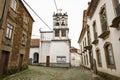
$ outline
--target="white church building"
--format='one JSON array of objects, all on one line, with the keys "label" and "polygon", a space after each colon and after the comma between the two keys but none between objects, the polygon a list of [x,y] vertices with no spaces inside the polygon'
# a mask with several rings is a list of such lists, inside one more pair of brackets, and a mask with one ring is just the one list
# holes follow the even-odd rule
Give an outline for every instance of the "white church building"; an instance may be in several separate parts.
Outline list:
[{"label": "white church building", "polygon": [[39,59],[40,65],[46,66],[61,67],[69,67],[70,65],[70,48],[71,44],[70,40],[68,36],[69,31],[68,24],[68,17],[67,13],[63,13],[59,12],[61,13],[54,13],[53,16],[53,31],[40,31],[41,38],[40,51],[40,56],[39,56],[40,58]]}]

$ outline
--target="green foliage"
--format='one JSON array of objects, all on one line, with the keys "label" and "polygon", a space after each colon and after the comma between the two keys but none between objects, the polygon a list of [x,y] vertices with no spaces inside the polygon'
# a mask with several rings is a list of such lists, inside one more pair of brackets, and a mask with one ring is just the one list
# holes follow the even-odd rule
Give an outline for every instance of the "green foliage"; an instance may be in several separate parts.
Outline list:
[{"label": "green foliage", "polygon": [[3,75],[0,75],[0,80],[4,80],[2,79],[6,76]]}]

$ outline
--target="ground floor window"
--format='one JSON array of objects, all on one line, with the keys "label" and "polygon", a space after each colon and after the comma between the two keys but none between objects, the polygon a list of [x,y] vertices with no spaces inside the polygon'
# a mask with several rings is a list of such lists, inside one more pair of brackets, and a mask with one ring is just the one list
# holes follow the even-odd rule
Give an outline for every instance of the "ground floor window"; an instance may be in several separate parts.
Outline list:
[{"label": "ground floor window", "polygon": [[98,49],[96,50],[97,62],[99,67],[102,67],[102,63],[100,50]]},{"label": "ground floor window", "polygon": [[110,68],[115,68],[114,53],[113,52],[112,44],[108,42],[106,43],[105,43],[104,47],[106,59],[107,67]]},{"label": "ground floor window", "polygon": [[57,56],[57,63],[65,63],[66,61],[66,56]]}]

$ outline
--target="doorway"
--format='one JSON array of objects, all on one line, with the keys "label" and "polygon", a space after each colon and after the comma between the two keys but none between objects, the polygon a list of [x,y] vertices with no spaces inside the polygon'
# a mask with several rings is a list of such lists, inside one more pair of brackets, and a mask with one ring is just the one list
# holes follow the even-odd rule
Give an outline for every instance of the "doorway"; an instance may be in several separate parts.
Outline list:
[{"label": "doorway", "polygon": [[1,65],[0,70],[1,75],[2,74],[6,74],[7,72],[8,65],[9,57],[9,53],[11,52],[6,51],[2,51],[1,59],[0,64],[1,64],[0,67]]},{"label": "doorway", "polygon": [[23,54],[20,54],[19,62],[19,66],[20,72],[22,70],[23,58]]},{"label": "doorway", "polygon": [[46,56],[46,66],[49,67],[50,65],[50,56]]},{"label": "doorway", "polygon": [[34,59],[33,63],[38,63],[39,61],[39,54],[38,53],[34,53],[34,57],[33,61]]}]

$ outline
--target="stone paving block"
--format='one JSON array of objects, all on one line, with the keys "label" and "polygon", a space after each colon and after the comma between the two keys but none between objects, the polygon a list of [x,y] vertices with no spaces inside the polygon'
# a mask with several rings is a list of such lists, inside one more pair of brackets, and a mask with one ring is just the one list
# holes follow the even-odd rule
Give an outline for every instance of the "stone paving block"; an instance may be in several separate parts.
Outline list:
[{"label": "stone paving block", "polygon": [[[81,67],[79,68],[59,68],[47,67],[33,66],[29,66],[29,69],[13,75],[7,77],[3,80],[98,80],[97,76],[93,75],[93,73],[86,69]],[[100,78],[99,80],[101,80]]]}]

